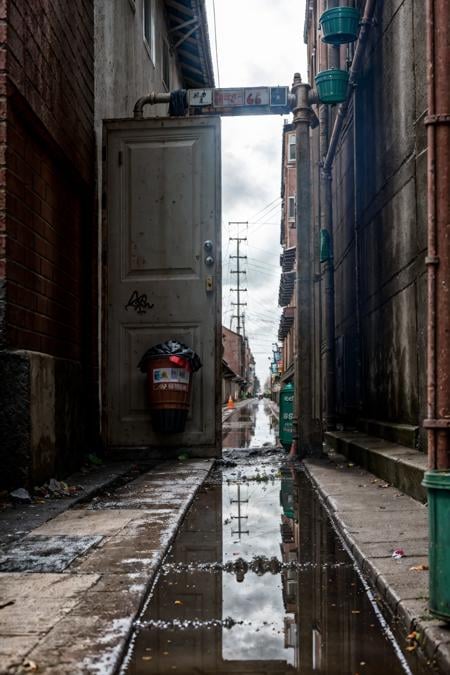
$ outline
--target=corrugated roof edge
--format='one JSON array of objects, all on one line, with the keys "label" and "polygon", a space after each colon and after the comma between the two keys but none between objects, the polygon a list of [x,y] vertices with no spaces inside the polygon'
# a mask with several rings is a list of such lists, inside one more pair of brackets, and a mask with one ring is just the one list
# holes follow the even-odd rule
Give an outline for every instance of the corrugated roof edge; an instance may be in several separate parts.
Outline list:
[{"label": "corrugated roof edge", "polygon": [[198,9],[201,16],[202,34],[203,47],[205,63],[204,63],[207,79],[205,86],[210,87],[215,87],[214,71],[212,58],[208,24],[206,10],[205,0],[192,0]]}]

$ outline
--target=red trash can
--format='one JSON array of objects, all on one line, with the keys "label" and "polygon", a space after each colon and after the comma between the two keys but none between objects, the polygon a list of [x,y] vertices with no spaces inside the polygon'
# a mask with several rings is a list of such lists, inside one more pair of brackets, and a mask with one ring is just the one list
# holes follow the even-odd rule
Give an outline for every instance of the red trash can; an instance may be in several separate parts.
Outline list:
[{"label": "red trash can", "polygon": [[148,358],[146,365],[148,396],[154,430],[163,433],[178,433],[184,431],[190,403],[192,376],[192,369],[191,362],[182,356],[172,355],[156,355]]}]

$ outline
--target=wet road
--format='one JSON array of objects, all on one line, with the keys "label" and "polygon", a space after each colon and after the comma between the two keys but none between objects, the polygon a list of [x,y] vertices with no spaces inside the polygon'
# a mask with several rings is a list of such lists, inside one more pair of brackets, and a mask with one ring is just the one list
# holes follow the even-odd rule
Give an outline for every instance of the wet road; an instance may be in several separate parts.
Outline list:
[{"label": "wet road", "polygon": [[363,585],[343,545],[337,537],[308,479],[300,468],[294,468],[286,460],[286,455],[275,448],[277,427],[266,402],[252,402],[233,414],[224,425],[224,459],[198,494],[164,563],[139,621],[121,672],[137,674],[290,673],[368,674],[372,675],[423,672],[405,662],[405,657]]}]

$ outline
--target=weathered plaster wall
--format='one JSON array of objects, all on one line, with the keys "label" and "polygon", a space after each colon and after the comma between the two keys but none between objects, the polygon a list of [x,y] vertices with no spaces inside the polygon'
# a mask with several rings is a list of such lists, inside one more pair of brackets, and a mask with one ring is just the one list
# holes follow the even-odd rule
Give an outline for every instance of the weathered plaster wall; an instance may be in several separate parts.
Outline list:
[{"label": "weathered plaster wall", "polygon": [[[425,415],[425,324],[426,184],[426,140],[423,120],[426,106],[425,89],[425,73],[424,4],[418,0],[398,0],[379,4],[375,24],[371,32],[360,81],[356,90],[355,129],[352,109],[342,137],[333,172],[334,242],[336,299],[336,333],[338,364],[338,403],[341,414],[348,415],[356,413],[363,417],[417,425]],[[359,332],[361,366],[355,368],[356,356],[348,346],[357,342]],[[353,157],[353,131],[355,135],[355,157]]]}]

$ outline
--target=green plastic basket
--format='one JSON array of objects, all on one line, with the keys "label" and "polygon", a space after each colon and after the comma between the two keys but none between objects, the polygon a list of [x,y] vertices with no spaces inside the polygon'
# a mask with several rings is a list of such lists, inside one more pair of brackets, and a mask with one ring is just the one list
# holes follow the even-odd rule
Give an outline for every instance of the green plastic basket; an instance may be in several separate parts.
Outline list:
[{"label": "green plastic basket", "polygon": [[327,10],[320,16],[320,22],[323,34],[322,39],[323,42],[336,45],[353,42],[357,39],[359,23],[360,13],[357,8],[349,7],[335,7]]},{"label": "green plastic basket", "polygon": [[346,97],[349,75],[347,71],[338,69],[332,69],[320,72],[315,77],[315,81],[319,98],[322,103],[331,104],[340,103],[345,101]]}]

